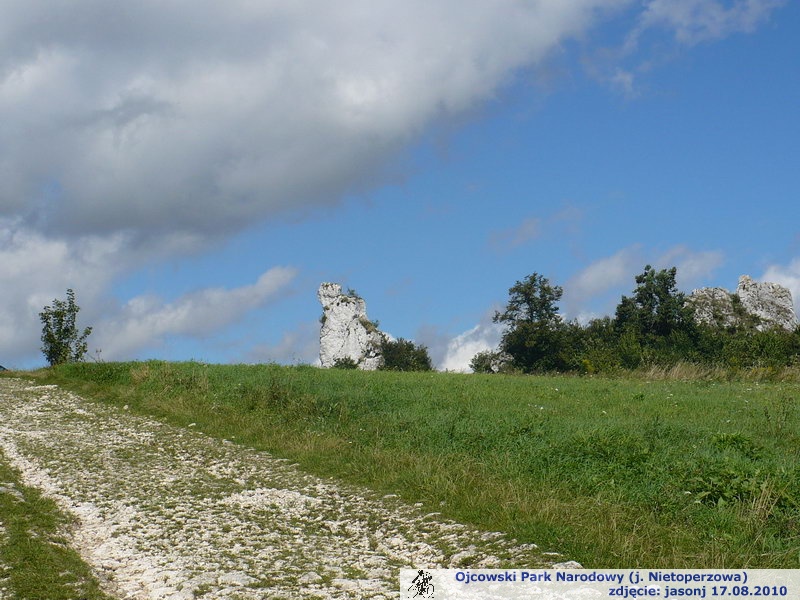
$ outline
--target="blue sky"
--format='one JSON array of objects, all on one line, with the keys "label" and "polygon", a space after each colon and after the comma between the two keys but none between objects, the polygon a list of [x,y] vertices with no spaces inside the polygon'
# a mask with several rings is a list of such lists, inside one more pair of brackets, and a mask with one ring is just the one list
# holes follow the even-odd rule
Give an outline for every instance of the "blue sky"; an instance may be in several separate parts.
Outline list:
[{"label": "blue sky", "polygon": [[69,287],[75,289],[84,323],[93,325],[92,348],[107,360],[158,358],[232,362],[314,363],[318,352],[318,283],[331,280],[358,290],[384,331],[426,344],[439,368],[464,369],[475,352],[495,346],[500,334],[490,317],[506,300],[508,287],[535,270],[564,288],[563,315],[584,320],[610,313],[646,264],[678,268],[680,288],[735,287],[740,274],[785,284],[800,301],[800,231],[797,202],[800,185],[800,5],[770,0],[609,0],[406,3],[233,2],[225,14],[212,2],[141,3],[121,14],[102,2],[83,0],[49,12],[12,0],[0,39],[0,263],[7,299],[0,311],[0,365],[22,367],[40,366],[38,310]]}]

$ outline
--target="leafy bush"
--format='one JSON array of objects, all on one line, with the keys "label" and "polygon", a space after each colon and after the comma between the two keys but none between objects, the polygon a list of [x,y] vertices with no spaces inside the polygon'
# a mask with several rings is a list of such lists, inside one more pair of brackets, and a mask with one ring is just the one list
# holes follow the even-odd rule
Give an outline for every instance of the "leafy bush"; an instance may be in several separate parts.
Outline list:
[{"label": "leafy bush", "polygon": [[432,363],[426,346],[420,345],[416,345],[411,341],[400,338],[396,340],[390,340],[385,337],[381,345],[381,350],[383,358],[383,364],[380,370],[403,371],[428,371],[432,370]]}]

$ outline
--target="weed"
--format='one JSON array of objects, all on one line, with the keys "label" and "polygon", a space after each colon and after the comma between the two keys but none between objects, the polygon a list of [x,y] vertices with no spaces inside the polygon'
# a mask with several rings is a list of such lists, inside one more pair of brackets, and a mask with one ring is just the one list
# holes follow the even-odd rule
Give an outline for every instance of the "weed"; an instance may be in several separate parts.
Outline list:
[{"label": "weed", "polygon": [[779,435],[785,431],[793,423],[796,412],[796,400],[792,397],[782,393],[775,401],[764,406],[764,415],[767,430],[774,435]]}]

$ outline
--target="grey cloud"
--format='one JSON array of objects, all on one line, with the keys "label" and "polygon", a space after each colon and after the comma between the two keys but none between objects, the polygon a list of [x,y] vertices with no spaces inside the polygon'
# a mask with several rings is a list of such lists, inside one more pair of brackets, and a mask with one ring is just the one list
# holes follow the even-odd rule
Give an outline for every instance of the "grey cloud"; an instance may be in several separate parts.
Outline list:
[{"label": "grey cloud", "polygon": [[230,231],[260,219],[300,208],[335,202],[347,191],[374,183],[384,165],[434,120],[455,115],[491,97],[520,68],[537,62],[567,37],[586,29],[599,9],[629,3],[621,0],[587,0],[559,3],[536,3],[468,1],[377,3],[362,0],[285,2],[159,2],[113,3],[83,0],[42,4],[19,1],[5,3],[0,50],[0,140],[0,211],[6,215],[22,215],[32,227],[76,234],[111,232]]}]

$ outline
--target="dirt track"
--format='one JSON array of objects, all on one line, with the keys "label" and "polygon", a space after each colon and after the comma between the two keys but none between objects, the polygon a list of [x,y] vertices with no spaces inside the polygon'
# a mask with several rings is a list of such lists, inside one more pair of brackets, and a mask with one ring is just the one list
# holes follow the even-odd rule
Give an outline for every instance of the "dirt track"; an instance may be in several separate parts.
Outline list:
[{"label": "dirt track", "polygon": [[18,379],[0,379],[0,447],[29,485],[38,488],[79,519],[72,542],[112,595],[122,599],[399,598],[398,568],[496,567],[507,559],[519,567],[536,567],[558,558],[543,556],[534,545],[515,545],[500,534],[475,531],[389,497],[382,498],[305,474],[289,462],[193,431],[172,427],[110,406],[89,402],[53,386],[40,386]]}]

